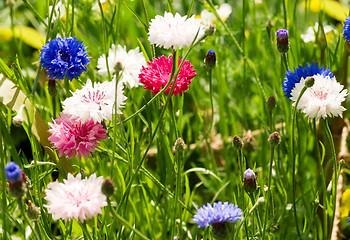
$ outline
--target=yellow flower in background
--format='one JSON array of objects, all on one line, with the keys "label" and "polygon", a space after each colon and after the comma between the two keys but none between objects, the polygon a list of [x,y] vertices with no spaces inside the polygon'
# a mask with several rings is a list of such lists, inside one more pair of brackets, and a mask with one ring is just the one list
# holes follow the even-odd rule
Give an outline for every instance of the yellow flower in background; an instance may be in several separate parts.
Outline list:
[{"label": "yellow flower in background", "polygon": [[[37,49],[41,49],[43,44],[45,43],[45,37],[39,32],[33,28],[26,26],[15,26],[14,29],[14,36],[19,39],[20,39],[26,44],[32,47]],[[9,27],[0,27],[0,39],[4,41],[10,41],[13,37],[13,33],[11,28]]]},{"label": "yellow flower in background", "polygon": [[323,11],[329,16],[332,18],[337,20],[341,22],[344,22],[349,12],[349,8],[343,5],[339,2],[334,0],[313,0],[309,1],[303,2],[303,6],[308,8],[313,12],[318,12],[322,10]]},{"label": "yellow flower in background", "polygon": [[346,189],[343,194],[342,196],[340,210],[340,214],[341,218],[344,218],[348,216],[350,209],[350,189]]},{"label": "yellow flower in background", "polygon": [[[202,10],[202,11],[200,16],[196,16],[196,18],[198,18],[202,19],[202,23],[205,25],[217,24],[217,19],[214,13],[210,12],[206,9]],[[216,10],[221,20],[224,21],[228,18],[232,11],[232,7],[229,4],[225,3],[218,8]]]}]

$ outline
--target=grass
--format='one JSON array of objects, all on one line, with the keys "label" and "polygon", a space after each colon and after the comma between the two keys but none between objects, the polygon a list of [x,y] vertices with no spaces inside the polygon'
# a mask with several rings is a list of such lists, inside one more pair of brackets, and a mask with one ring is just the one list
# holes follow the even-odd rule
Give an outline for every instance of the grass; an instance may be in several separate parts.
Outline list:
[{"label": "grass", "polygon": [[[328,15],[330,10],[311,12],[312,1],[254,1],[231,1],[232,12],[226,20],[216,19],[214,34],[192,48],[181,49],[174,52],[149,44],[147,32],[150,20],[166,11],[188,15],[199,15],[204,8],[215,13],[215,7],[222,1],[160,1],[148,0],[95,2],[70,0],[65,2],[67,12],[64,17],[54,19],[48,7],[59,1],[24,1],[0,1],[0,66],[4,78],[18,86],[22,101],[26,99],[29,108],[28,117],[21,127],[14,127],[12,120],[22,102],[8,103],[0,81],[0,154],[2,170],[10,160],[15,161],[29,178],[28,191],[20,202],[9,194],[5,174],[1,173],[1,227],[0,235],[2,239],[175,239],[214,239],[213,228],[199,229],[192,218],[200,206],[218,201],[234,203],[243,210],[243,220],[236,223],[226,223],[227,239],[329,239],[332,233],[336,200],[335,182],[342,166],[346,189],[348,167],[338,163],[334,155],[339,153],[339,140],[342,128],[350,115],[344,112],[344,119],[331,119],[317,123],[298,111],[294,112],[291,101],[284,96],[281,85],[287,70],[308,63],[316,63],[330,69],[341,83],[347,87],[348,50],[342,35],[342,23]],[[174,98],[162,93],[154,96],[141,87],[124,90],[127,100],[123,113],[107,124],[109,139],[102,141],[90,158],[59,159],[54,151],[42,146],[50,146],[47,139],[47,126],[62,110],[61,102],[83,86],[88,78],[95,82],[110,80],[112,76],[103,79],[97,72],[97,59],[103,54],[107,54],[111,44],[119,44],[129,49],[140,47],[147,59],[175,54],[190,61],[197,73],[187,92]],[[68,172],[109,177],[115,182],[116,190],[101,214],[86,221],[53,220],[46,207],[45,190],[49,182],[66,179]],[[57,97],[50,96],[47,86],[48,77],[38,63],[40,46],[58,36],[75,36],[86,45],[91,62],[79,79],[58,81]],[[249,194],[244,191],[242,173],[249,167],[257,174],[258,189]],[[290,48],[286,55],[277,51],[275,31],[283,28],[288,29]],[[318,21],[321,27],[315,30],[319,36],[315,41],[306,43],[299,36]],[[215,50],[217,61],[216,67],[208,71],[203,61],[209,48]],[[26,212],[29,200],[40,208],[40,217],[35,221],[28,221]],[[267,139],[275,130],[280,134],[282,141],[277,147],[271,147]],[[235,135],[243,139],[246,147],[238,151],[231,145]],[[185,151],[173,151],[174,144],[180,136],[186,145]],[[271,95],[276,98],[276,108],[269,112],[265,103]],[[349,237],[349,225],[341,218],[342,234]],[[26,29],[19,33],[16,27],[28,26],[35,30],[39,37]],[[334,31],[327,33],[322,29],[326,25],[333,25]],[[347,15],[336,12],[339,19]],[[43,121],[35,118],[38,113]],[[38,138],[42,133],[46,138]]]}]

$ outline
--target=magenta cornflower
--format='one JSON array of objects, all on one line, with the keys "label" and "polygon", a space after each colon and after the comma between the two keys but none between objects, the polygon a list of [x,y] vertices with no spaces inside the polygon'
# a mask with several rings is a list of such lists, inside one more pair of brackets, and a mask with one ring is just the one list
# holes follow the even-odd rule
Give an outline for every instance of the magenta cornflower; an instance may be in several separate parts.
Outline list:
[{"label": "magenta cornflower", "polygon": [[[172,65],[173,61],[172,56],[167,57],[163,56],[162,57],[153,59],[153,62],[148,62],[148,67],[143,67],[139,76],[140,83],[144,84],[144,88],[148,90],[152,91],[152,94],[156,94],[168,83],[172,70]],[[189,86],[192,81],[190,80],[195,77],[196,73],[189,61],[187,59],[184,63],[177,77],[173,93],[174,97],[179,93],[181,97],[184,91],[189,89]],[[164,92],[169,94],[173,83],[173,79],[172,82],[168,88]],[[183,60],[179,59],[178,65],[180,65]]]},{"label": "magenta cornflower", "polygon": [[58,119],[54,120],[54,123],[49,123],[50,127],[49,133],[52,135],[48,138],[54,146],[54,150],[55,149],[59,151],[59,157],[64,155],[69,158],[73,158],[77,154],[79,158],[83,157],[87,158],[91,153],[95,151],[95,148],[100,144],[97,142],[108,138],[107,135],[107,130],[103,128],[102,124],[98,122],[95,123],[91,118],[83,123],[80,118],[72,118],[71,115],[61,113],[61,115]]}]

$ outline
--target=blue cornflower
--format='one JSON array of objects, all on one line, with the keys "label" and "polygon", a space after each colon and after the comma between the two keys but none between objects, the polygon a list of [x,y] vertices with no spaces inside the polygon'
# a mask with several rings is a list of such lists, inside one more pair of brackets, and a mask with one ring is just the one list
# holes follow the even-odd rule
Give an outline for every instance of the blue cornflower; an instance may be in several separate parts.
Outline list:
[{"label": "blue cornflower", "polygon": [[283,86],[283,92],[287,93],[284,96],[290,99],[292,90],[295,86],[295,84],[300,82],[301,78],[304,78],[313,76],[317,74],[319,74],[324,77],[328,76],[332,79],[334,73],[330,72],[330,68],[326,69],[323,66],[321,69],[318,67],[318,63],[314,64],[313,62],[309,67],[307,63],[304,69],[300,64],[298,68],[294,68],[294,74],[293,72],[289,70],[286,72],[286,76],[285,79],[282,84]]},{"label": "blue cornflower", "polygon": [[236,222],[241,220],[242,218],[242,213],[241,209],[237,206],[233,204],[229,204],[228,202],[223,203],[220,201],[218,202],[213,204],[213,206],[212,206],[208,203],[202,207],[198,209],[197,213],[194,216],[193,220],[197,223],[199,228],[203,228],[207,227],[212,224],[220,223],[224,224],[226,222]]},{"label": "blue cornflower", "polygon": [[75,37],[65,38],[61,39],[59,36],[58,38],[52,40],[45,44],[42,49],[40,55],[40,62],[47,71],[48,75],[52,78],[58,79],[62,79],[66,76],[71,82],[73,78],[78,78],[82,72],[88,69],[84,66],[90,62],[90,61],[85,50],[87,47],[83,45],[83,42],[79,42]]},{"label": "blue cornflower", "polygon": [[214,50],[209,50],[207,53],[207,54],[204,60],[205,66],[209,69],[213,69],[216,65],[216,55]]},{"label": "blue cornflower", "polygon": [[346,19],[344,23],[343,34],[343,35],[346,40],[350,41],[350,16],[347,18]]},{"label": "blue cornflower", "polygon": [[22,172],[21,168],[14,162],[12,161],[6,165],[5,168],[5,172],[7,180],[10,183],[16,182],[22,179]]}]

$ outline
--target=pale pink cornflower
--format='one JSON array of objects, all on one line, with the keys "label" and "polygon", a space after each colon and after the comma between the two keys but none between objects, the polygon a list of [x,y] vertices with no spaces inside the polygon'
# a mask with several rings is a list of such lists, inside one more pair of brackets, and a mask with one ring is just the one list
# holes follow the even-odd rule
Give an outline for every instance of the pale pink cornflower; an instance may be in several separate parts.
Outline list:
[{"label": "pale pink cornflower", "polygon": [[180,49],[186,46],[189,47],[195,38],[200,39],[205,34],[204,27],[201,23],[201,19],[196,19],[194,15],[188,18],[185,16],[181,16],[178,12],[174,15],[171,13],[165,12],[164,17],[159,15],[155,16],[155,18],[151,20],[150,25],[148,31],[149,39],[150,43],[167,49],[169,48]]},{"label": "pale pink cornflower", "polygon": [[81,179],[81,175],[80,173],[75,177],[69,172],[67,179],[63,179],[64,183],[52,182],[47,185],[45,201],[46,199],[49,204],[44,205],[52,216],[54,220],[63,219],[61,220],[70,219],[68,220],[74,219],[79,220],[82,222],[95,216],[98,214],[102,214],[101,208],[107,205],[106,196],[102,193],[101,188],[103,180],[102,176],[96,178],[96,174],[92,174],[89,178]]},{"label": "pale pink cornflower", "polygon": [[59,157],[64,155],[69,158],[73,158],[77,154],[80,159],[82,157],[87,158],[90,154],[90,153],[95,151],[95,148],[99,145],[99,141],[107,139],[107,130],[103,128],[102,124],[98,122],[95,123],[92,119],[88,120],[84,123],[82,122],[80,118],[72,118],[72,116],[61,112],[61,115],[58,119],[54,120],[54,123],[49,123],[50,127],[52,128],[47,131],[52,135],[48,138],[53,145],[53,148],[59,151],[58,153]]},{"label": "pale pink cornflower", "polygon": [[[90,79],[88,79],[85,86],[81,89],[74,92],[72,92],[72,96],[64,100],[62,104],[64,107],[64,113],[69,114],[73,117],[79,117],[83,123],[91,119],[96,122],[100,122],[105,119],[112,120],[112,115],[115,110],[114,104],[115,100],[115,81],[110,82],[106,81],[102,83],[95,83],[93,87]],[[125,103],[123,102],[127,99],[123,93],[123,85],[119,84],[117,88],[117,114],[122,114],[121,109]]]},{"label": "pale pink cornflower", "polygon": [[[143,67],[139,76],[140,80],[140,83],[144,84],[144,88],[152,91],[152,94],[156,94],[168,83],[172,69],[172,64],[173,60],[171,55],[167,59],[164,55],[159,58],[155,58],[152,62],[148,62],[148,67]],[[184,62],[184,63],[178,75],[173,92],[174,97],[178,94],[181,96],[184,91],[189,89],[189,85],[192,81],[190,80],[196,76],[195,70],[188,60]],[[165,91],[165,93],[169,93],[173,84],[173,80],[169,87]],[[182,61],[180,59],[177,64],[180,66]]]},{"label": "pale pink cornflower", "polygon": [[[348,94],[347,90],[338,82],[335,77],[323,76],[318,74],[311,77],[315,78],[314,79],[314,83],[312,87],[307,88],[303,95],[301,97],[297,107],[311,119],[314,118],[317,120],[321,118],[342,116],[342,112],[346,110],[341,104],[345,99]],[[301,92],[305,85],[305,79],[301,78],[300,82],[295,84],[295,86],[291,92],[290,100],[294,101],[293,106],[295,106],[297,100]]]}]

